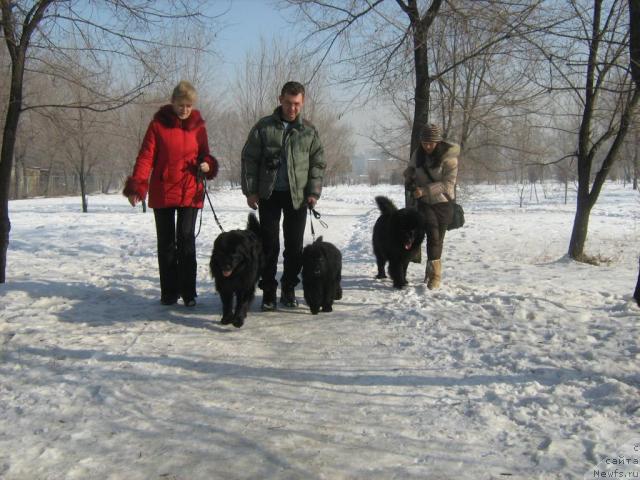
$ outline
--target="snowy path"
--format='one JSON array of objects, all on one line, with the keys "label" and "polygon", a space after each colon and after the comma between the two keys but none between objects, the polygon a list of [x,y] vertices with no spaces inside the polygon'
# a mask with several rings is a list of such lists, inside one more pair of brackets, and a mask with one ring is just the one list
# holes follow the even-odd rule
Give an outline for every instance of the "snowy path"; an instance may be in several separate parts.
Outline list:
[{"label": "snowy path", "polygon": [[[209,250],[218,231],[208,211],[198,240],[199,304],[194,310],[158,305],[153,217],[128,208],[120,196],[94,197],[90,215],[77,214],[77,198],[13,202],[8,284],[0,286],[0,479],[298,479],[591,478],[594,466],[626,441],[640,441],[639,311],[630,298],[636,273],[639,218],[633,196],[612,197],[612,208],[594,212],[590,236],[593,249],[611,257],[611,265],[593,268],[563,259],[571,218],[570,207],[558,205],[521,209],[489,191],[467,195],[468,226],[450,234],[445,249],[444,288],[430,293],[421,282],[424,265],[410,265],[410,287],[400,292],[375,279],[369,236],[377,215],[372,196],[383,193],[401,202],[396,187],[381,186],[372,191],[361,187],[328,189],[318,208],[330,229],[315,225],[317,234],[336,244],[344,254],[344,298],[331,314],[311,315],[306,308],[265,314],[258,311],[259,295],[242,330],[218,325],[220,303],[207,272]],[[221,220],[226,229],[243,226],[247,212],[239,192],[226,190],[213,196]]]}]

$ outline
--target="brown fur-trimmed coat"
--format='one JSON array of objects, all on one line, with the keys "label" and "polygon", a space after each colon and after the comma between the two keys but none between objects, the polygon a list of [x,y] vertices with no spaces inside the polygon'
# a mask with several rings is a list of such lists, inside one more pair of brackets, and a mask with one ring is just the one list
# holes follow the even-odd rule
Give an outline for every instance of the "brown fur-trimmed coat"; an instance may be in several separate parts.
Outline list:
[{"label": "brown fur-trimmed coat", "polygon": [[[460,147],[456,144],[444,141],[439,143],[431,155],[424,154],[424,163],[421,165],[419,151],[415,151],[411,157],[408,168],[404,171],[405,187],[412,193],[418,186],[425,194],[419,201],[430,204],[443,203],[455,198],[455,188],[458,170],[458,157],[460,153]],[[424,172],[427,168],[433,180]],[[445,194],[449,195],[448,199]]]}]

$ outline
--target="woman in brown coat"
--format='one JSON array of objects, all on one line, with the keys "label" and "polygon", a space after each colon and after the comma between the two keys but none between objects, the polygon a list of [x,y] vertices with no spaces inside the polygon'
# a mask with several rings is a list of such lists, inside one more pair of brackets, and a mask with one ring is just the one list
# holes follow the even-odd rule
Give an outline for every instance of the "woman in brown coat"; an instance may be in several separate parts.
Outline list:
[{"label": "woman in brown coat", "polygon": [[409,166],[404,173],[406,190],[412,194],[417,207],[423,214],[426,222],[427,252],[428,259],[424,281],[429,289],[437,289],[440,285],[442,268],[441,259],[444,238],[447,228],[453,217],[453,208],[451,202],[455,197],[455,186],[457,181],[459,146],[443,140],[441,127],[433,124],[426,124],[421,133],[421,145],[411,156]]}]

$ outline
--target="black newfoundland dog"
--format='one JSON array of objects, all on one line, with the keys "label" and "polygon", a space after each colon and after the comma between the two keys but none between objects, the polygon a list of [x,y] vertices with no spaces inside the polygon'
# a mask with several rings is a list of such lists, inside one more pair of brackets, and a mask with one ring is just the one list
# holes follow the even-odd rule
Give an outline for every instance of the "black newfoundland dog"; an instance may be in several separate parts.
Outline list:
[{"label": "black newfoundland dog", "polygon": [[303,249],[302,264],[302,281],[305,300],[313,315],[318,314],[321,307],[323,312],[331,312],[334,300],[342,299],[341,277],[342,259],[341,253],[333,244],[324,241],[321,236],[317,240]]},{"label": "black newfoundland dog", "polygon": [[[256,285],[263,260],[262,245],[260,238],[260,225],[254,214],[249,214],[246,230],[234,230],[222,233],[215,240],[210,262],[210,271],[215,280],[215,286],[221,297],[223,308],[222,324],[232,324],[238,328],[242,327],[250,305],[254,297]],[[235,312],[233,308],[234,296],[236,297]]]},{"label": "black newfoundland dog", "polygon": [[377,263],[378,273],[376,278],[386,278],[385,269],[385,263],[389,262],[388,272],[393,281],[393,286],[398,289],[407,285],[406,274],[409,261],[420,249],[425,236],[425,229],[423,216],[415,209],[411,208],[397,209],[390,199],[380,196],[375,198],[381,213],[374,226],[373,233],[373,248]]}]

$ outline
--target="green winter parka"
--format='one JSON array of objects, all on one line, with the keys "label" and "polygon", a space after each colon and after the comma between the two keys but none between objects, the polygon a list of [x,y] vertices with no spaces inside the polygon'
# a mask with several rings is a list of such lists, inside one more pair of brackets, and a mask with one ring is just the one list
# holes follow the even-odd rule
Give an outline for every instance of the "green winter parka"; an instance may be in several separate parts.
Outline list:
[{"label": "green winter parka", "polygon": [[247,196],[258,194],[260,199],[268,199],[272,194],[276,180],[277,170],[284,148],[287,161],[288,176],[293,207],[300,208],[309,196],[320,197],[326,163],[323,156],[323,148],[316,128],[309,122],[302,119],[301,114],[297,117],[287,135],[278,107],[273,114],[260,119],[251,130],[241,154],[241,185],[243,194]]}]

